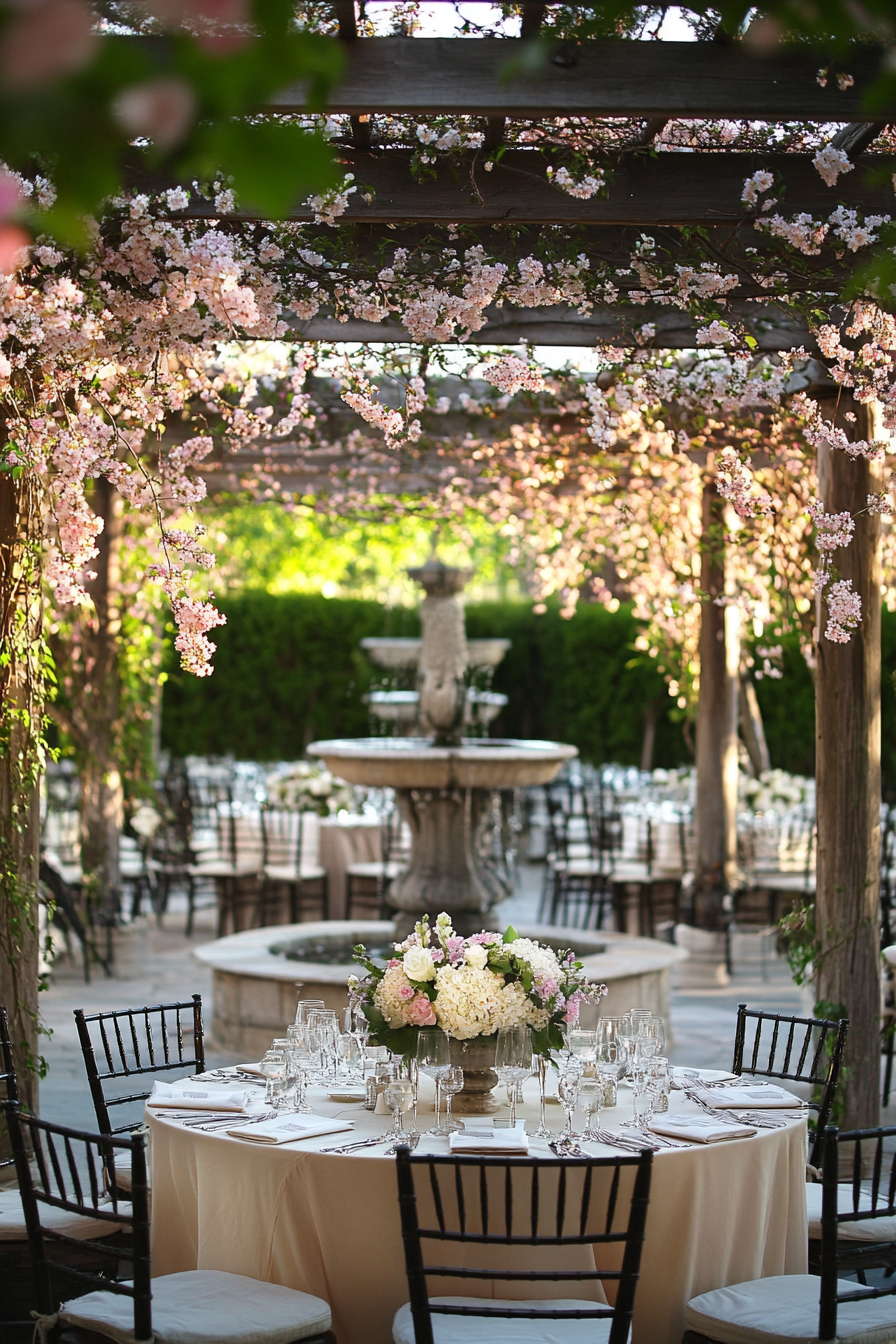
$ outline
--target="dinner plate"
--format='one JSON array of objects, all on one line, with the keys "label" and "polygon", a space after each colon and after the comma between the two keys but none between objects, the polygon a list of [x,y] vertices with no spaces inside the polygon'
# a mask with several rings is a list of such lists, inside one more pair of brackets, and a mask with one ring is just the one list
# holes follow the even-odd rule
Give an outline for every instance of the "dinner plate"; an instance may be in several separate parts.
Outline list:
[{"label": "dinner plate", "polygon": [[359,1087],[342,1087],[328,1090],[327,1094],[330,1100],[340,1102],[364,1102],[366,1099],[366,1089]]}]

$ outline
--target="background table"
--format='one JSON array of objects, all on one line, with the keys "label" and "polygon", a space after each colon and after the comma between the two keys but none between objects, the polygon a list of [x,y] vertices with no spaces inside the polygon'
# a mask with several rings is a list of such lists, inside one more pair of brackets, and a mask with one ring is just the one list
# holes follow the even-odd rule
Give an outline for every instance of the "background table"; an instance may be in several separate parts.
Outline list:
[{"label": "background table", "polygon": [[[157,1275],[196,1268],[225,1270],[292,1287],[327,1298],[339,1344],[390,1344],[392,1314],[408,1297],[398,1213],[394,1164],[380,1149],[345,1156],[320,1153],[320,1148],[352,1140],[351,1132],[271,1148],[185,1127],[159,1113],[147,1113],[152,1137],[153,1273]],[[757,1277],[807,1272],[807,1221],[805,1195],[806,1123],[797,1118],[778,1130],[760,1130],[754,1138],[661,1152],[655,1156],[645,1243],[635,1309],[633,1344],[680,1344],[685,1302],[697,1293]],[[316,1113],[352,1118],[356,1137],[383,1132],[390,1122],[359,1107],[334,1104],[315,1088],[309,1096]],[[608,1128],[631,1116],[631,1094],[620,1088],[621,1106],[603,1114]],[[529,1120],[537,1115],[537,1086],[530,1079],[522,1112]],[[432,1122],[427,1079],[421,1088],[420,1129]],[[447,1152],[447,1140],[423,1140],[417,1151]],[[562,1122],[559,1107],[548,1107],[548,1121],[558,1132]],[[694,1110],[679,1093],[672,1093],[672,1110]],[[552,1156],[545,1142],[532,1140],[530,1153]],[[589,1145],[594,1155],[610,1155],[614,1150]],[[555,1296],[569,1295],[568,1286],[560,1285]]]}]

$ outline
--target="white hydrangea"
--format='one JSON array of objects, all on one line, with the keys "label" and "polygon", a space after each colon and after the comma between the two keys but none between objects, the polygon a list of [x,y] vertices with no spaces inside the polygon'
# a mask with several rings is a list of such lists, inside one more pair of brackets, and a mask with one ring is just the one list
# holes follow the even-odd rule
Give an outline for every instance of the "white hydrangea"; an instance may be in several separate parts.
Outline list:
[{"label": "white hydrangea", "polygon": [[413,990],[409,980],[400,966],[387,968],[375,991],[374,1003],[394,1030],[408,1025],[403,1010],[409,998],[401,996],[400,990]]},{"label": "white hydrangea", "polygon": [[549,976],[555,978],[559,977],[561,973],[560,964],[556,955],[552,949],[527,938],[517,938],[504,948],[511,955],[529,963],[536,976]]},{"label": "white hydrangea", "polygon": [[529,999],[521,983],[516,981],[504,985],[498,992],[495,1016],[496,1029],[525,1025],[541,1030],[547,1026],[549,1019],[547,1010],[537,1008]]},{"label": "white hydrangea", "polygon": [[443,966],[436,973],[437,996],[434,1004],[439,1026],[455,1039],[470,1039],[482,1035],[491,1035],[497,1030],[502,986],[501,977],[486,969],[481,970],[466,965],[459,967]]}]

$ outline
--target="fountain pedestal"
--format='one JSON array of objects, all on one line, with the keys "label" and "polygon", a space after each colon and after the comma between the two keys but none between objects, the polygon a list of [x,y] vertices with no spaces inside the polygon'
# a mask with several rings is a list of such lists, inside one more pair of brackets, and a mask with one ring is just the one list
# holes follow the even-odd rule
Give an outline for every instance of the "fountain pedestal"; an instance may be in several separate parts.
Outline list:
[{"label": "fountain pedestal", "polygon": [[484,917],[496,903],[510,894],[509,884],[498,871],[482,862],[477,843],[483,821],[491,806],[491,791],[479,789],[398,789],[397,800],[412,833],[411,859],[407,869],[392,881],[386,899],[400,939],[410,933],[423,911],[450,911],[456,929],[464,937],[482,930]]}]

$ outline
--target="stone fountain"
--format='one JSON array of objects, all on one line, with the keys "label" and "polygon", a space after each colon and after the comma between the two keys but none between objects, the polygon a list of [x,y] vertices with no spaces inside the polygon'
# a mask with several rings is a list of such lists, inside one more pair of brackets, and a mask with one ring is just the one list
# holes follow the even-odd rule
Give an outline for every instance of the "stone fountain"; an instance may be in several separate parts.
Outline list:
[{"label": "stone fountain", "polygon": [[[382,660],[413,656],[417,669],[418,690],[414,710],[422,735],[387,738],[340,739],[311,743],[307,753],[323,759],[330,771],[352,784],[395,788],[398,803],[412,830],[412,852],[408,868],[389,886],[388,899],[400,937],[405,935],[423,913],[449,912],[459,932],[467,936],[483,928],[494,905],[508,894],[501,879],[481,862],[476,843],[494,791],[549,783],[577,750],[572,745],[534,740],[470,739],[463,736],[469,703],[466,673],[471,661],[460,594],[471,571],[448,567],[433,556],[424,566],[407,572],[427,593],[421,609],[422,637],[420,641],[378,641],[376,650]],[[490,647],[488,661],[499,662],[507,646],[507,641],[480,641]]]}]

